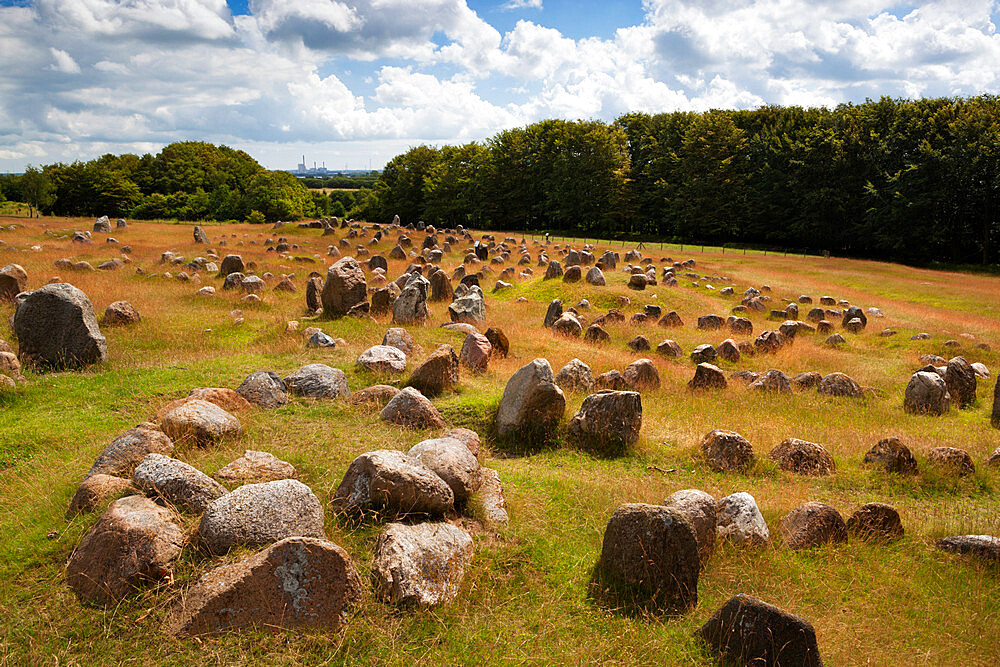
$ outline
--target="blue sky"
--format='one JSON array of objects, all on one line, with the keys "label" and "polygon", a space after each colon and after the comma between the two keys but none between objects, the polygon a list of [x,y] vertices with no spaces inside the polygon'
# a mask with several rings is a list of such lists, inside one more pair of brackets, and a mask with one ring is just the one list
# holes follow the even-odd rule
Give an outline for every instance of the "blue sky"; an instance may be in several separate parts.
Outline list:
[{"label": "blue sky", "polygon": [[889,0],[647,0],[628,2],[531,0],[161,0],[0,0],[0,171],[18,171],[31,164],[88,159],[104,153],[154,152],[169,142],[195,138],[245,149],[270,168],[292,168],[302,155],[331,167],[377,167],[409,146],[484,140],[502,129],[551,118],[612,120],[624,112],[752,108],[764,104],[826,106],[878,97],[964,96],[1000,92],[999,0],[947,0],[902,3]]}]

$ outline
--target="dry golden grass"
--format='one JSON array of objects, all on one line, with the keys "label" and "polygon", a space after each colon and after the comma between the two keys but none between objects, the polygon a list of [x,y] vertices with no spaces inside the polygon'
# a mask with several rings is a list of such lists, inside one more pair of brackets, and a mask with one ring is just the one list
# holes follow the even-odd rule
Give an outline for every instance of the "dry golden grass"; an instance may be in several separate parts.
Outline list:
[{"label": "dry golden grass", "polygon": [[[327,245],[340,239],[288,226],[279,232],[243,225],[206,227],[220,256],[234,251],[273,274],[294,273],[299,294],[266,293],[258,306],[246,307],[213,276],[200,276],[219,290],[214,298],[195,297],[198,284],[136,274],[180,270],[157,264],[162,250],[173,250],[189,258],[203,253],[186,225],[135,223],[110,235],[131,246],[131,263],[117,272],[59,272],[52,264],[62,256],[98,263],[121,253],[100,241],[82,249],[69,242],[71,231],[90,228],[91,220],[0,219],[0,225],[24,225],[0,234],[0,264],[20,263],[35,289],[57,275],[87,292],[99,315],[113,300],[128,299],[145,318],[136,328],[105,328],[111,360],[81,373],[28,374],[29,383],[0,399],[0,609],[0,664],[326,664],[553,663],[712,664],[690,633],[737,591],[754,595],[808,618],[816,628],[822,655],[828,664],[999,664],[1000,571],[933,551],[933,540],[947,533],[1000,533],[998,473],[982,463],[1000,441],[988,420],[994,380],[981,383],[977,405],[936,418],[904,414],[902,391],[922,352],[953,356],[942,341],[957,338],[966,357],[1000,371],[1000,355],[973,348],[977,340],[1000,346],[1000,312],[995,311],[1000,279],[850,260],[650,249],[649,257],[695,258],[698,273],[731,276],[738,295],[748,285],[770,284],[774,299],[829,295],[886,312],[840,350],[827,348],[819,337],[804,337],[778,355],[748,359],[724,369],[844,372],[877,391],[862,401],[826,398],[814,393],[762,397],[734,384],[719,393],[692,394],[685,389],[694,369],[689,359],[667,360],[648,352],[661,374],[662,388],[643,395],[644,419],[640,443],[622,459],[598,459],[564,445],[528,456],[503,456],[489,437],[490,421],[508,377],[531,358],[546,357],[555,371],[576,356],[598,373],[623,368],[637,357],[624,344],[639,332],[655,344],[672,337],[688,352],[699,343],[719,343],[728,333],[696,331],[696,316],[712,312],[725,316],[737,301],[681,281],[681,287],[628,291],[623,274],[609,271],[607,288],[540,280],[542,273],[494,296],[486,280],[489,324],[501,327],[511,339],[512,357],[493,360],[485,375],[464,374],[458,391],[434,400],[448,420],[483,433],[489,465],[498,469],[507,488],[512,525],[498,533],[466,520],[476,539],[477,557],[458,601],[437,611],[399,614],[368,598],[344,632],[233,633],[196,642],[167,638],[159,628],[179,587],[221,562],[188,550],[179,564],[175,586],[145,591],[111,611],[81,607],[63,581],[64,562],[96,517],[62,519],[71,495],[96,455],[112,438],[195,386],[237,386],[246,374],[265,367],[284,375],[305,363],[322,362],[345,369],[355,391],[377,380],[353,367],[359,353],[380,341],[389,321],[308,321],[302,289],[309,270],[325,271]],[[683,617],[630,617],[596,606],[586,595],[607,518],[620,502],[658,502],[675,490],[692,486],[719,496],[742,490],[754,495],[777,540],[761,552],[720,548],[702,571],[697,609]],[[375,448],[407,448],[429,434],[384,425],[373,410],[334,403],[296,401],[280,410],[248,412],[243,440],[209,450],[181,449],[177,455],[210,474],[249,448],[269,451],[295,464],[302,478],[326,503],[353,457]],[[908,536],[896,545],[871,546],[859,542],[802,553],[789,552],[776,533],[782,514],[808,499],[831,503],[846,516],[866,501],[887,501],[900,511]],[[591,320],[615,304],[619,294],[631,297],[628,316],[650,302],[681,313],[683,329],[610,325],[611,343],[599,346],[557,337],[540,325],[549,300],[558,295],[568,307],[584,297],[592,302]],[[753,443],[761,462],[746,475],[713,473],[699,460],[697,443],[712,428],[736,429]],[[821,443],[835,456],[837,475],[805,480],[780,471],[766,460],[766,452],[790,435]],[[923,473],[910,480],[861,467],[860,459],[878,438],[897,435],[915,452]],[[379,527],[347,528],[328,513],[328,537],[348,549],[364,577]],[[977,465],[977,474],[958,480],[927,469],[925,452],[939,444],[967,448]],[[428,326],[410,328],[426,355],[443,342],[460,348],[462,336],[434,326],[447,320],[446,304],[435,303]],[[334,351],[306,350],[301,335],[284,333],[288,319],[348,340]],[[301,246],[294,255],[319,255],[316,265],[287,261],[265,252],[264,239],[282,234]],[[10,305],[0,305],[0,339],[10,340]],[[567,418],[578,408],[584,396],[568,394]],[[462,261],[458,248],[442,262],[448,271]],[[895,338],[875,337],[882,325],[900,330]],[[777,326],[754,314],[755,332]],[[918,330],[934,334],[931,341],[908,340]],[[408,264],[389,260],[391,278]],[[244,324],[232,324],[233,309],[244,310]],[[376,249],[387,253],[393,243],[384,239]]]}]

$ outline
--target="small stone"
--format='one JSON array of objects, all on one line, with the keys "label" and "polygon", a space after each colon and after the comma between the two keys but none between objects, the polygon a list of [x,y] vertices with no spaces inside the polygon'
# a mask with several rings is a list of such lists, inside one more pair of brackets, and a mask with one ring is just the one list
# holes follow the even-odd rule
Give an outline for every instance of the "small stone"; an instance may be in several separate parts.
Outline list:
[{"label": "small stone", "polygon": [[729,541],[738,546],[761,546],[767,544],[770,539],[768,527],[754,499],[749,493],[739,492],[723,498],[717,503],[717,535],[718,541]]},{"label": "small stone", "polygon": [[440,428],[446,424],[440,414],[430,401],[414,387],[406,387],[393,397],[380,412],[380,416],[383,421],[405,427],[424,428]]},{"label": "small stone", "polygon": [[752,445],[742,436],[736,432],[720,429],[716,429],[703,436],[700,445],[701,450],[711,468],[718,471],[744,471],[753,465],[755,458]]},{"label": "small stone", "polygon": [[243,456],[231,462],[216,472],[214,478],[222,482],[233,484],[261,483],[285,479],[294,479],[298,477],[298,473],[292,465],[266,452],[251,450],[245,450]]},{"label": "small stone", "polygon": [[971,457],[968,452],[962,449],[950,447],[937,447],[930,450],[928,454],[928,463],[933,466],[945,471],[951,472],[960,476],[974,474],[975,467]]},{"label": "small stone", "polygon": [[740,593],[729,599],[695,634],[708,644],[714,651],[736,664],[745,665],[794,665],[798,667],[820,667],[822,663],[819,653],[814,629],[808,621],[760,600]]},{"label": "small stone", "polygon": [[823,503],[812,501],[803,504],[789,512],[781,521],[780,528],[788,547],[795,551],[819,546],[828,543],[843,543],[847,541],[847,527],[840,514],[832,507]]},{"label": "small stone", "polygon": [[862,506],[850,516],[846,523],[847,529],[850,534],[868,541],[890,541],[900,539],[905,532],[898,513],[892,506],[883,503],[873,502]]},{"label": "small stone", "polygon": [[788,438],[769,452],[769,458],[776,463],[781,469],[801,475],[822,476],[834,474],[836,470],[834,462],[828,451],[820,445],[795,438]]},{"label": "small stone", "polygon": [[908,448],[900,442],[899,438],[891,437],[879,441],[864,456],[863,463],[883,466],[886,472],[902,474],[917,474],[918,468],[916,460]]}]

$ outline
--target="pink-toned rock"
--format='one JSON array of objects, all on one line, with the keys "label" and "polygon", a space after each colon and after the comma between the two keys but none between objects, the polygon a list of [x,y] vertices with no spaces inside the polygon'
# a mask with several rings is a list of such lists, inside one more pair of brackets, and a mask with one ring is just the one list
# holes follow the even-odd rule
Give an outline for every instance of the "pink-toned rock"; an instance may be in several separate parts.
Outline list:
[{"label": "pink-toned rock", "polygon": [[482,372],[486,370],[492,353],[492,345],[485,335],[477,333],[472,333],[467,336],[462,346],[460,354],[460,360],[473,371]]},{"label": "pink-toned rock", "polygon": [[66,514],[67,521],[80,514],[90,513],[100,509],[112,499],[129,491],[136,492],[130,481],[120,477],[102,474],[95,474],[88,477],[82,482],[71,501]]},{"label": "pink-toned rock", "polygon": [[171,576],[173,562],[180,553],[184,542],[183,534],[173,512],[145,497],[136,495],[116,500],[104,513],[73,553],[67,565],[67,582],[82,602],[107,605],[116,603],[143,584],[162,580]]}]

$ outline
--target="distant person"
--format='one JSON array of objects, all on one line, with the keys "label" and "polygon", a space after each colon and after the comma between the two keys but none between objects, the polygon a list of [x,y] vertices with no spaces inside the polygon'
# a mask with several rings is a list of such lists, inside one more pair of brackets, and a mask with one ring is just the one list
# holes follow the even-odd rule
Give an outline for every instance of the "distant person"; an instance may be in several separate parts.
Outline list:
[{"label": "distant person", "polygon": [[549,238],[550,235],[547,231],[545,234],[545,243],[548,245],[550,243]]}]

